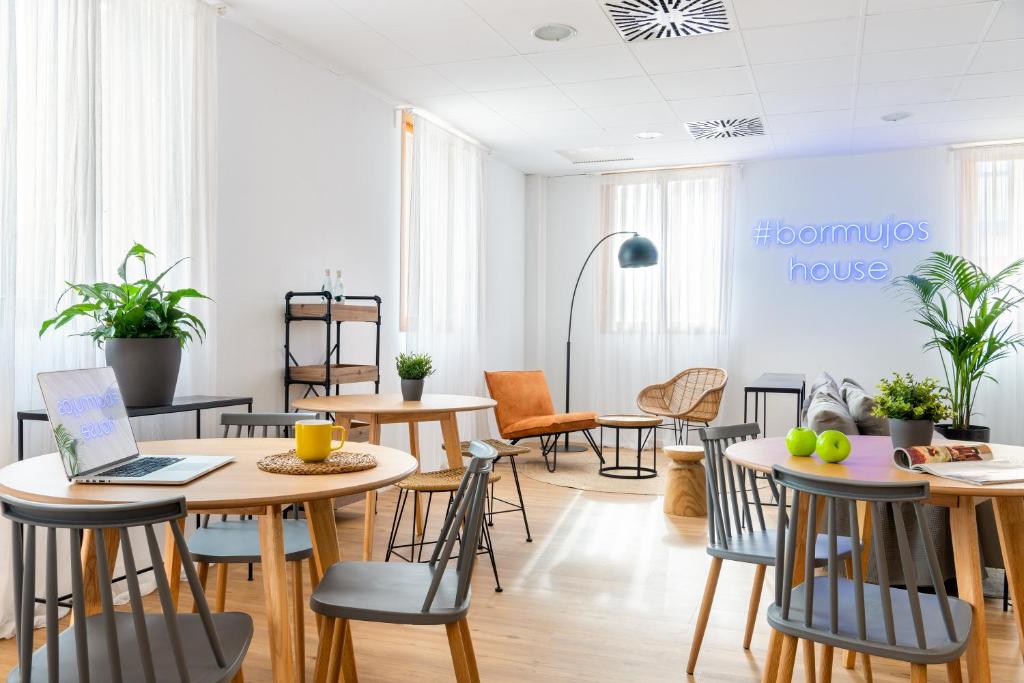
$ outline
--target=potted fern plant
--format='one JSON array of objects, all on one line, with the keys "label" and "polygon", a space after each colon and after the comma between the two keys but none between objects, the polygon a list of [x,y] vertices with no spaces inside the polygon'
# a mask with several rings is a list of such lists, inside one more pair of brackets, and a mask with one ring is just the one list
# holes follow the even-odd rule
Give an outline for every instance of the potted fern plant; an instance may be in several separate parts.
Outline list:
[{"label": "potted fern plant", "polygon": [[[151,279],[146,258],[155,255],[143,245],[135,243],[128,251],[117,271],[120,282],[71,283],[58,300],[57,307],[67,294],[76,294],[80,301],[58,311],[55,316],[43,322],[39,332],[40,337],[48,330],[60,328],[80,318],[90,319],[94,326],[79,334],[91,337],[98,346],[104,349],[107,364],[113,368],[125,405],[129,407],[148,407],[172,403],[180,365],[182,349],[193,339],[203,340],[206,330],[202,321],[181,306],[186,299],[206,299],[210,298],[192,288],[165,290],[161,283],[167,274],[185,259],[180,259]],[[143,277],[132,282],[127,279],[128,264],[133,260],[142,265]]]},{"label": "potted fern plant", "polygon": [[936,423],[950,415],[949,408],[945,398],[946,390],[938,385],[938,381],[932,378],[928,378],[918,381],[909,373],[902,375],[893,372],[892,378],[880,380],[872,414],[878,417],[888,418],[891,439],[894,447],[925,446],[930,445]]},{"label": "potted fern plant", "polygon": [[924,346],[925,350],[937,350],[941,357],[951,411],[951,422],[936,425],[936,429],[949,439],[972,441],[989,441],[990,427],[971,424],[978,388],[985,379],[993,379],[988,369],[993,363],[1008,356],[1024,344],[1024,335],[1014,332],[1007,317],[1024,299],[1024,292],[1013,283],[1024,266],[1024,258],[1015,261],[992,276],[964,257],[935,251],[916,267],[911,274],[893,279],[892,285],[904,293],[913,306],[917,321],[929,330],[931,338]]},{"label": "potted fern plant", "polygon": [[396,368],[401,381],[401,389],[404,401],[419,401],[422,397],[425,378],[435,372],[430,354],[416,354],[400,353],[396,358]]}]

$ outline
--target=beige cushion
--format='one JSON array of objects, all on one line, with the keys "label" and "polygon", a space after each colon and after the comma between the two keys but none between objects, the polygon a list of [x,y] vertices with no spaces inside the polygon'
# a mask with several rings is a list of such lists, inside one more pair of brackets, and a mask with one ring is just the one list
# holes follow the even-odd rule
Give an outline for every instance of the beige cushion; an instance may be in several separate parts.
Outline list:
[{"label": "beige cushion", "polygon": [[805,424],[817,433],[827,430],[837,430],[847,434],[855,435],[859,433],[857,425],[840,395],[837,387],[831,386],[823,386],[815,393],[811,395],[806,413]]},{"label": "beige cushion", "polygon": [[802,414],[803,424],[808,425],[808,412],[815,395],[824,390],[836,396],[841,396],[839,386],[835,379],[826,371],[821,373],[810,385],[806,392],[804,403],[802,407]]},{"label": "beige cushion", "polygon": [[849,378],[844,378],[840,387],[842,398],[846,404],[856,424],[860,434],[869,435],[889,435],[889,429],[888,418],[878,417],[871,413],[875,405],[875,400],[873,396],[867,393],[860,384]]}]

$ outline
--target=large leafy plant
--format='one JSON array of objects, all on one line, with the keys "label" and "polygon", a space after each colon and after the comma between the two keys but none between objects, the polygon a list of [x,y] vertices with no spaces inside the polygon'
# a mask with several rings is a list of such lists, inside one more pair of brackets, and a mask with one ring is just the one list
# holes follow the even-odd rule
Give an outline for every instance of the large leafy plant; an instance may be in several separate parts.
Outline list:
[{"label": "large leafy plant", "polygon": [[[122,338],[175,338],[184,346],[194,339],[203,340],[206,330],[202,321],[181,306],[185,299],[209,299],[206,295],[192,288],[166,290],[161,284],[166,275],[185,259],[180,259],[153,278],[149,277],[147,258],[155,255],[143,245],[135,243],[128,251],[117,271],[120,283],[99,282],[90,284],[67,282],[68,287],[58,299],[57,307],[68,293],[77,294],[81,301],[58,311],[56,316],[43,322],[39,332],[40,337],[50,328],[57,329],[79,318],[90,318],[95,324],[92,328],[79,334],[91,337],[100,347],[107,339]],[[133,259],[142,265],[143,278],[131,282],[127,279],[128,266]]]},{"label": "large leafy plant", "polygon": [[1024,259],[1017,260],[993,275],[988,275],[979,267],[964,257],[935,251],[916,267],[911,274],[893,279],[892,285],[904,292],[913,306],[917,321],[929,330],[932,337],[924,346],[925,350],[935,349],[940,352],[952,411],[952,426],[958,429],[969,428],[979,385],[984,378],[994,379],[989,372],[990,366],[1024,344],[1024,335],[1014,332],[1012,322],[1004,317],[1024,300],[1024,292],[1013,283],[1024,266]]},{"label": "large leafy plant", "polygon": [[946,398],[947,392],[945,388],[938,386],[938,381],[932,378],[928,378],[918,381],[909,373],[902,375],[893,372],[892,379],[881,379],[878,385],[879,393],[875,397],[875,405],[872,412],[875,416],[903,420],[928,420],[932,422],[938,422],[951,414]]}]

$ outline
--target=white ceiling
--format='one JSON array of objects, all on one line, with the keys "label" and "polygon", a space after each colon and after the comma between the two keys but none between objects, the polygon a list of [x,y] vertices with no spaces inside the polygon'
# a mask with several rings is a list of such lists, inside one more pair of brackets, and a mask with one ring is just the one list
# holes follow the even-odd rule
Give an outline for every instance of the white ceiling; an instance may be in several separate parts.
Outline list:
[{"label": "white ceiling", "polygon": [[[600,0],[227,0],[228,16],[292,50],[390,96],[396,102],[422,108],[483,142],[508,162],[526,172],[560,174],[622,168],[848,152],[1024,137],[1024,0],[724,0],[733,30],[697,36],[628,43],[621,38]],[[766,136],[695,142],[683,122],[763,115]],[[575,167],[555,151],[593,147],[607,148],[608,157],[633,156],[636,161]],[[546,23],[565,23],[578,29],[576,37],[556,44],[535,39],[530,30]],[[894,124],[880,120],[881,115],[899,111],[913,115]],[[658,140],[638,141],[635,132],[662,131]]]}]

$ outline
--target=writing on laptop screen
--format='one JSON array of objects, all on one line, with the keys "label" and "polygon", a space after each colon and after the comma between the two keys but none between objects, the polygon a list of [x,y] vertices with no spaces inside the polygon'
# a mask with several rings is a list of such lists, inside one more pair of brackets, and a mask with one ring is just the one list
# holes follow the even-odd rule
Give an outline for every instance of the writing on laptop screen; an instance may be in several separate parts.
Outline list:
[{"label": "writing on laptop screen", "polygon": [[137,454],[137,446],[112,368],[101,368],[45,373],[38,374],[38,379],[57,446],[69,478]]}]

